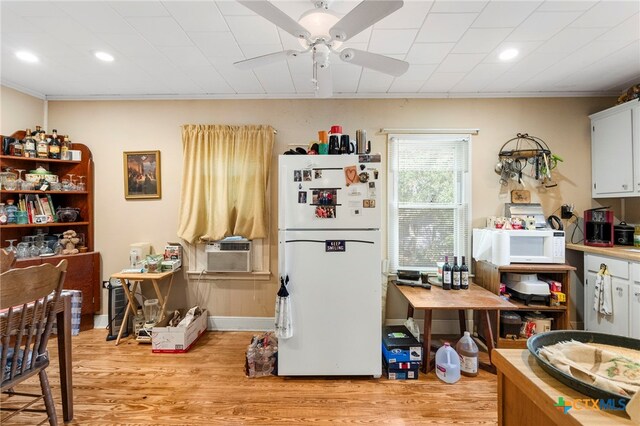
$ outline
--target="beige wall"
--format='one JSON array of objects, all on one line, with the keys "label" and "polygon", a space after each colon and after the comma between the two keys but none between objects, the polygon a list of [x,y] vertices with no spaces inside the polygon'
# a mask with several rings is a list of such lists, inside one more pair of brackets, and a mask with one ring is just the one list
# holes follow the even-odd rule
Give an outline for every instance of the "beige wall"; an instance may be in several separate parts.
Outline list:
[{"label": "beige wall", "polygon": [[27,128],[35,129],[35,125],[39,125],[43,126],[45,122],[45,101],[4,86],[0,86],[0,134],[5,135],[10,135],[18,130],[24,130]]},{"label": "beige wall", "polygon": [[[86,144],[93,152],[96,174],[96,249],[102,253],[102,278],[126,266],[130,242],[149,241],[158,250],[168,241],[175,241],[179,205],[181,166],[181,146],[180,125],[190,123],[225,124],[272,124],[278,131],[274,157],[288,149],[287,144],[306,144],[315,138],[319,129],[327,129],[334,124],[342,125],[345,132],[354,136],[356,129],[365,128],[372,141],[373,151],[386,153],[386,136],[375,134],[381,128],[480,128],[480,133],[473,137],[472,155],[473,193],[472,226],[483,226],[485,216],[500,214],[510,195],[500,185],[494,170],[499,148],[519,131],[540,137],[565,160],[553,175],[560,182],[557,188],[546,190],[527,178],[525,188],[531,190],[533,201],[541,201],[546,214],[551,214],[563,203],[574,203],[578,212],[590,207],[590,139],[588,115],[613,105],[614,98],[532,98],[528,99],[400,99],[378,100],[271,100],[121,101],[49,101],[49,126],[71,136],[72,140]],[[174,285],[174,308],[198,301],[210,309],[212,315],[231,316],[267,316],[272,314],[277,280],[248,282],[187,282],[181,276]],[[122,151],[158,149],[162,152],[162,200],[128,201],[123,198]],[[390,291],[387,318],[401,318],[407,310],[396,294]],[[272,272],[276,273],[277,204],[271,216],[272,256]],[[276,169],[272,173],[272,199],[276,200]]]}]

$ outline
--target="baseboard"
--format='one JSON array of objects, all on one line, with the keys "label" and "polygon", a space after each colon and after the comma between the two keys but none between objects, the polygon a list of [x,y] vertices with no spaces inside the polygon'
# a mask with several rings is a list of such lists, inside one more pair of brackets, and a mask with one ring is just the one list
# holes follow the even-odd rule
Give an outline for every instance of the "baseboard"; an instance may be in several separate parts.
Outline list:
[{"label": "baseboard", "polygon": [[[242,317],[220,316],[208,316],[207,330],[212,331],[265,331],[274,329],[274,321],[273,317]],[[432,334],[459,334],[459,322],[456,320],[440,320],[434,319],[432,322]],[[101,328],[105,329],[108,325],[108,315],[94,315],[94,328]],[[385,325],[402,325],[407,320],[403,319],[387,319]],[[417,320],[421,332],[423,332],[423,320]],[[468,320],[468,330],[470,325]]]}]

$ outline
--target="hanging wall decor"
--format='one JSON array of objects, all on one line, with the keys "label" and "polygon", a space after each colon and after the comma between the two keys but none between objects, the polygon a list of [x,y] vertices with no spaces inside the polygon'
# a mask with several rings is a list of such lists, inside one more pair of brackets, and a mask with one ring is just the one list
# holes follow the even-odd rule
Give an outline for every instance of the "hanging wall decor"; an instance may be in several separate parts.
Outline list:
[{"label": "hanging wall decor", "polygon": [[157,199],[161,198],[160,152],[161,151],[138,151],[136,152],[124,152],[124,175],[125,199]]},{"label": "hanging wall decor", "polygon": [[514,181],[521,185],[524,185],[524,177],[529,176],[539,182],[545,187],[550,188],[558,185],[552,178],[551,171],[557,166],[558,162],[563,162],[562,158],[552,153],[547,144],[540,138],[523,133],[518,133],[515,138],[508,140],[501,148],[498,155],[499,160],[495,167],[495,172],[500,175],[500,183],[504,186],[508,185],[510,181]]}]

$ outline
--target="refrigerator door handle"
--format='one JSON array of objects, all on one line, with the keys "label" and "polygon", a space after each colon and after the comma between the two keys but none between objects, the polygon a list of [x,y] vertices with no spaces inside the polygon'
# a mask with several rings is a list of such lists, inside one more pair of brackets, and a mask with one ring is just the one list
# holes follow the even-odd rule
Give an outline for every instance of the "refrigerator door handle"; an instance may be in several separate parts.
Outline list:
[{"label": "refrigerator door handle", "polygon": [[[302,239],[296,239],[294,240],[286,240],[285,243],[302,242],[312,242],[325,244],[328,240],[322,240]],[[352,242],[368,244],[375,244],[375,243],[371,241],[361,240],[345,239],[347,240],[340,240],[343,241],[348,242]]]}]

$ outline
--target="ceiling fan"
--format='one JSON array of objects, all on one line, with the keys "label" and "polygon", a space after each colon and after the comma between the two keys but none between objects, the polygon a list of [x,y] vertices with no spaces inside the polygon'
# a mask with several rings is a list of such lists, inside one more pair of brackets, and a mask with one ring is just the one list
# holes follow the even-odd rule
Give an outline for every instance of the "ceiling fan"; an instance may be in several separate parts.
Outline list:
[{"label": "ceiling fan", "polygon": [[343,61],[395,76],[400,76],[406,72],[409,66],[407,62],[389,57],[351,48],[337,49],[345,42],[403,6],[403,0],[364,0],[342,18],[328,9],[328,1],[314,1],[315,8],[306,12],[296,21],[266,0],[239,0],[240,3],[297,38],[304,50],[286,50],[239,61],[234,63],[239,69],[249,69],[310,53],[313,60],[313,73],[312,82],[315,88],[316,96],[329,98],[332,94],[332,80],[329,61],[329,53],[335,53]]}]

